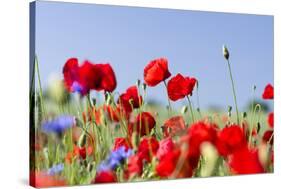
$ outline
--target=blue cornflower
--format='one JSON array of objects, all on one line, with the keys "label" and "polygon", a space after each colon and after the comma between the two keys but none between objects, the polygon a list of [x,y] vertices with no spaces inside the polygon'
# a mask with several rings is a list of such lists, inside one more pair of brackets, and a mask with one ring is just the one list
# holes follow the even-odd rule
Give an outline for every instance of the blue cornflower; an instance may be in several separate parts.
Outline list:
[{"label": "blue cornflower", "polygon": [[59,163],[61,164],[54,165],[50,168],[48,169],[47,174],[50,175],[54,175],[59,173],[63,171],[64,167],[64,164],[63,163]]},{"label": "blue cornflower", "polygon": [[74,81],[72,85],[72,88],[73,92],[77,92],[81,94],[83,93],[83,87],[76,81]]},{"label": "blue cornflower", "polygon": [[126,150],[125,146],[121,146],[116,150],[111,152],[111,154],[105,159],[107,160],[102,161],[98,168],[99,173],[101,171],[115,170],[113,169],[115,169],[124,162],[126,158],[127,158],[134,154],[133,153],[132,149],[130,149]]},{"label": "blue cornflower", "polygon": [[62,115],[50,121],[47,121],[42,124],[42,131],[46,133],[55,133],[60,134],[65,130],[68,128],[72,127],[75,123],[75,117],[73,116],[66,115]]}]

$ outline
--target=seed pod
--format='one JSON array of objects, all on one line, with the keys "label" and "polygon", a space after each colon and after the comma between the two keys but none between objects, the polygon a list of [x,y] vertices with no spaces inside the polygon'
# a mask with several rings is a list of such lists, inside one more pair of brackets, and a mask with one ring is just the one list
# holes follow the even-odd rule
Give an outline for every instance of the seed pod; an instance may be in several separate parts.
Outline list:
[{"label": "seed pod", "polygon": [[227,48],[226,45],[223,45],[223,55],[227,61],[228,59],[229,61],[229,55],[230,57],[229,52]]}]

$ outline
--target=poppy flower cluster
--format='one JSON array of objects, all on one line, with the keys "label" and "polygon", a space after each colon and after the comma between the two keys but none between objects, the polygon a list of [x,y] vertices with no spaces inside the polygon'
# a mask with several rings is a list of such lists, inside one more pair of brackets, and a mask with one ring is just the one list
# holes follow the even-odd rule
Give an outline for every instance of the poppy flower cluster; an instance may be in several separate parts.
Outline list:
[{"label": "poppy flower cluster", "polygon": [[[270,112],[267,117],[267,122],[269,129],[265,131],[263,136],[262,138],[263,142],[268,143],[271,145],[273,145],[274,131],[273,132],[274,126],[274,113],[272,112]],[[267,84],[262,95],[263,99],[268,100],[273,100],[274,98],[274,88],[271,84]]]},{"label": "poppy flower cluster", "polygon": [[136,86],[132,86],[128,88],[125,93],[123,93],[119,96],[118,103],[121,106],[125,113],[130,113],[134,110],[133,109],[139,108],[141,106],[143,99],[142,101],[142,96],[140,96],[138,90]]},{"label": "poppy flower cluster", "polygon": [[71,58],[66,61],[66,62],[63,68],[64,84],[65,82],[66,89],[70,92],[78,92],[82,95],[84,95],[88,94],[90,90],[94,90],[99,91],[103,90],[109,92],[113,92],[116,87],[117,84],[115,74],[110,64],[94,64],[87,60],[82,63],[80,66],[77,58]]},{"label": "poppy flower cluster", "polygon": [[185,77],[180,74],[178,74],[169,80],[167,87],[168,93],[169,98],[173,101],[176,101],[185,97],[192,94],[193,89],[196,83],[196,79],[195,78]]},{"label": "poppy flower cluster", "polygon": [[[143,84],[139,79],[136,85],[130,86],[120,93],[114,91],[117,85],[115,73],[110,64],[95,64],[87,60],[79,64],[78,58],[69,58],[63,66],[64,85],[69,93],[77,92],[81,95],[78,102],[80,107],[77,109],[77,102],[70,101],[68,105],[61,105],[58,112],[64,112],[57,116],[50,109],[43,117],[36,135],[41,137],[36,143],[36,162],[40,162],[31,173],[31,180],[35,186],[39,187],[78,184],[123,182],[131,181],[211,176],[248,174],[272,172],[273,168],[273,160],[274,112],[269,112],[264,120],[253,112],[258,118],[243,116],[243,120],[235,122],[231,116],[231,112],[213,114],[209,112],[193,114],[192,94],[196,85],[198,88],[198,81],[195,77],[185,76],[180,73],[173,75],[169,69],[168,58],[160,58],[152,60],[143,68]],[[146,102],[146,87],[158,87],[162,82],[171,107],[170,101],[176,101],[187,98],[189,107],[184,106],[183,111],[168,109],[156,106]],[[274,99],[273,86],[268,84],[260,96],[269,103]],[[84,96],[90,97],[91,90],[103,91],[104,97],[93,100]],[[192,121],[188,115],[192,113]]]},{"label": "poppy flower cluster", "polygon": [[[150,61],[148,64],[144,69],[144,77],[145,83],[149,86],[153,87],[157,85],[162,82],[165,82],[165,86],[166,84],[166,79],[168,79],[171,75],[171,74],[168,68],[168,60],[165,58],[160,58]],[[185,77],[178,73],[178,74],[174,76],[168,81],[167,88],[168,96],[172,101],[176,101],[185,97],[192,94],[193,89],[197,81],[195,78],[191,77]]]}]

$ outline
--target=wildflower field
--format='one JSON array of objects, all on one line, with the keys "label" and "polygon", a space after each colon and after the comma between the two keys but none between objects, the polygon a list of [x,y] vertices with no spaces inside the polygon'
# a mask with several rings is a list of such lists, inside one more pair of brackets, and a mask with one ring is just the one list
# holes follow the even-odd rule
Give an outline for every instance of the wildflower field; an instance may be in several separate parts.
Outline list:
[{"label": "wildflower field", "polygon": [[[229,50],[224,46],[222,56],[228,69],[224,71],[229,75],[229,84],[232,88],[233,104],[226,112],[212,112],[200,109],[193,101],[199,100],[198,91],[200,82],[194,75],[188,76],[179,73],[172,73],[168,70],[174,63],[163,57],[154,59],[144,64],[143,77],[139,79],[137,77],[125,91],[115,91],[116,87],[120,81],[116,78],[114,70],[110,63],[94,63],[89,60],[81,61],[76,58],[70,58],[62,65],[61,74],[63,81],[56,81],[48,91],[43,91],[40,76],[40,57],[35,59],[30,94],[30,181],[32,186],[41,187],[105,183],[145,181],[184,178],[239,175],[246,174],[273,173],[273,128],[274,124],[273,113],[265,113],[260,104],[253,104],[249,112],[240,112],[237,105],[234,75],[239,73],[232,73],[232,64]],[[148,94],[147,88],[157,88],[167,99],[166,106],[151,105],[147,100]],[[259,94],[260,100],[273,104],[274,93],[272,83],[264,86],[264,92]],[[174,101],[183,101],[186,105],[182,107],[173,106]],[[92,93],[99,94],[99,98],[94,98]]]}]

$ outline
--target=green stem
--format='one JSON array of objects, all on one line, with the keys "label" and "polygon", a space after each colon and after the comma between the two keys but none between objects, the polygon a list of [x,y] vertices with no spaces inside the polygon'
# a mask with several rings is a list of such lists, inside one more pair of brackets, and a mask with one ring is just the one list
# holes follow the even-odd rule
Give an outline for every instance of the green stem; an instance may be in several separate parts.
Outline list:
[{"label": "green stem", "polygon": [[164,79],[164,84],[166,88],[167,95],[168,103],[169,110],[169,114],[171,114],[172,108],[170,100],[168,94],[168,90],[166,81]]},{"label": "green stem", "polygon": [[[252,117],[253,120],[253,125],[250,125],[249,137],[248,146],[251,147],[252,137],[252,132],[255,127],[255,124],[254,123],[256,123],[256,115],[257,111],[261,112],[261,105],[259,104],[257,104],[254,109],[253,112],[253,116],[252,114],[253,118]],[[258,111],[257,109],[258,107]]]},{"label": "green stem", "polygon": [[37,73],[39,88],[40,93],[39,91],[39,93],[41,101],[41,103],[40,103],[43,113],[44,115],[46,111],[45,110],[43,98],[43,92],[41,82],[40,72],[39,69],[39,65],[38,60],[36,55],[35,58],[35,68]]},{"label": "green stem", "polygon": [[202,116],[200,106],[199,93],[199,85],[197,80],[196,85],[196,92],[197,104],[197,108],[200,118],[202,118]]},{"label": "green stem", "polygon": [[189,105],[192,118],[192,121],[194,124],[195,120],[193,110],[191,102],[189,97],[187,96],[186,95]]},{"label": "green stem", "polygon": [[230,64],[229,60],[227,60],[229,71],[232,84],[232,89],[234,98],[236,111],[237,117],[237,122],[240,126],[239,115],[239,114],[237,102],[235,89],[234,82],[233,78]]},{"label": "green stem", "polygon": [[93,107],[91,102],[90,93],[87,95],[88,106],[92,109]]}]

